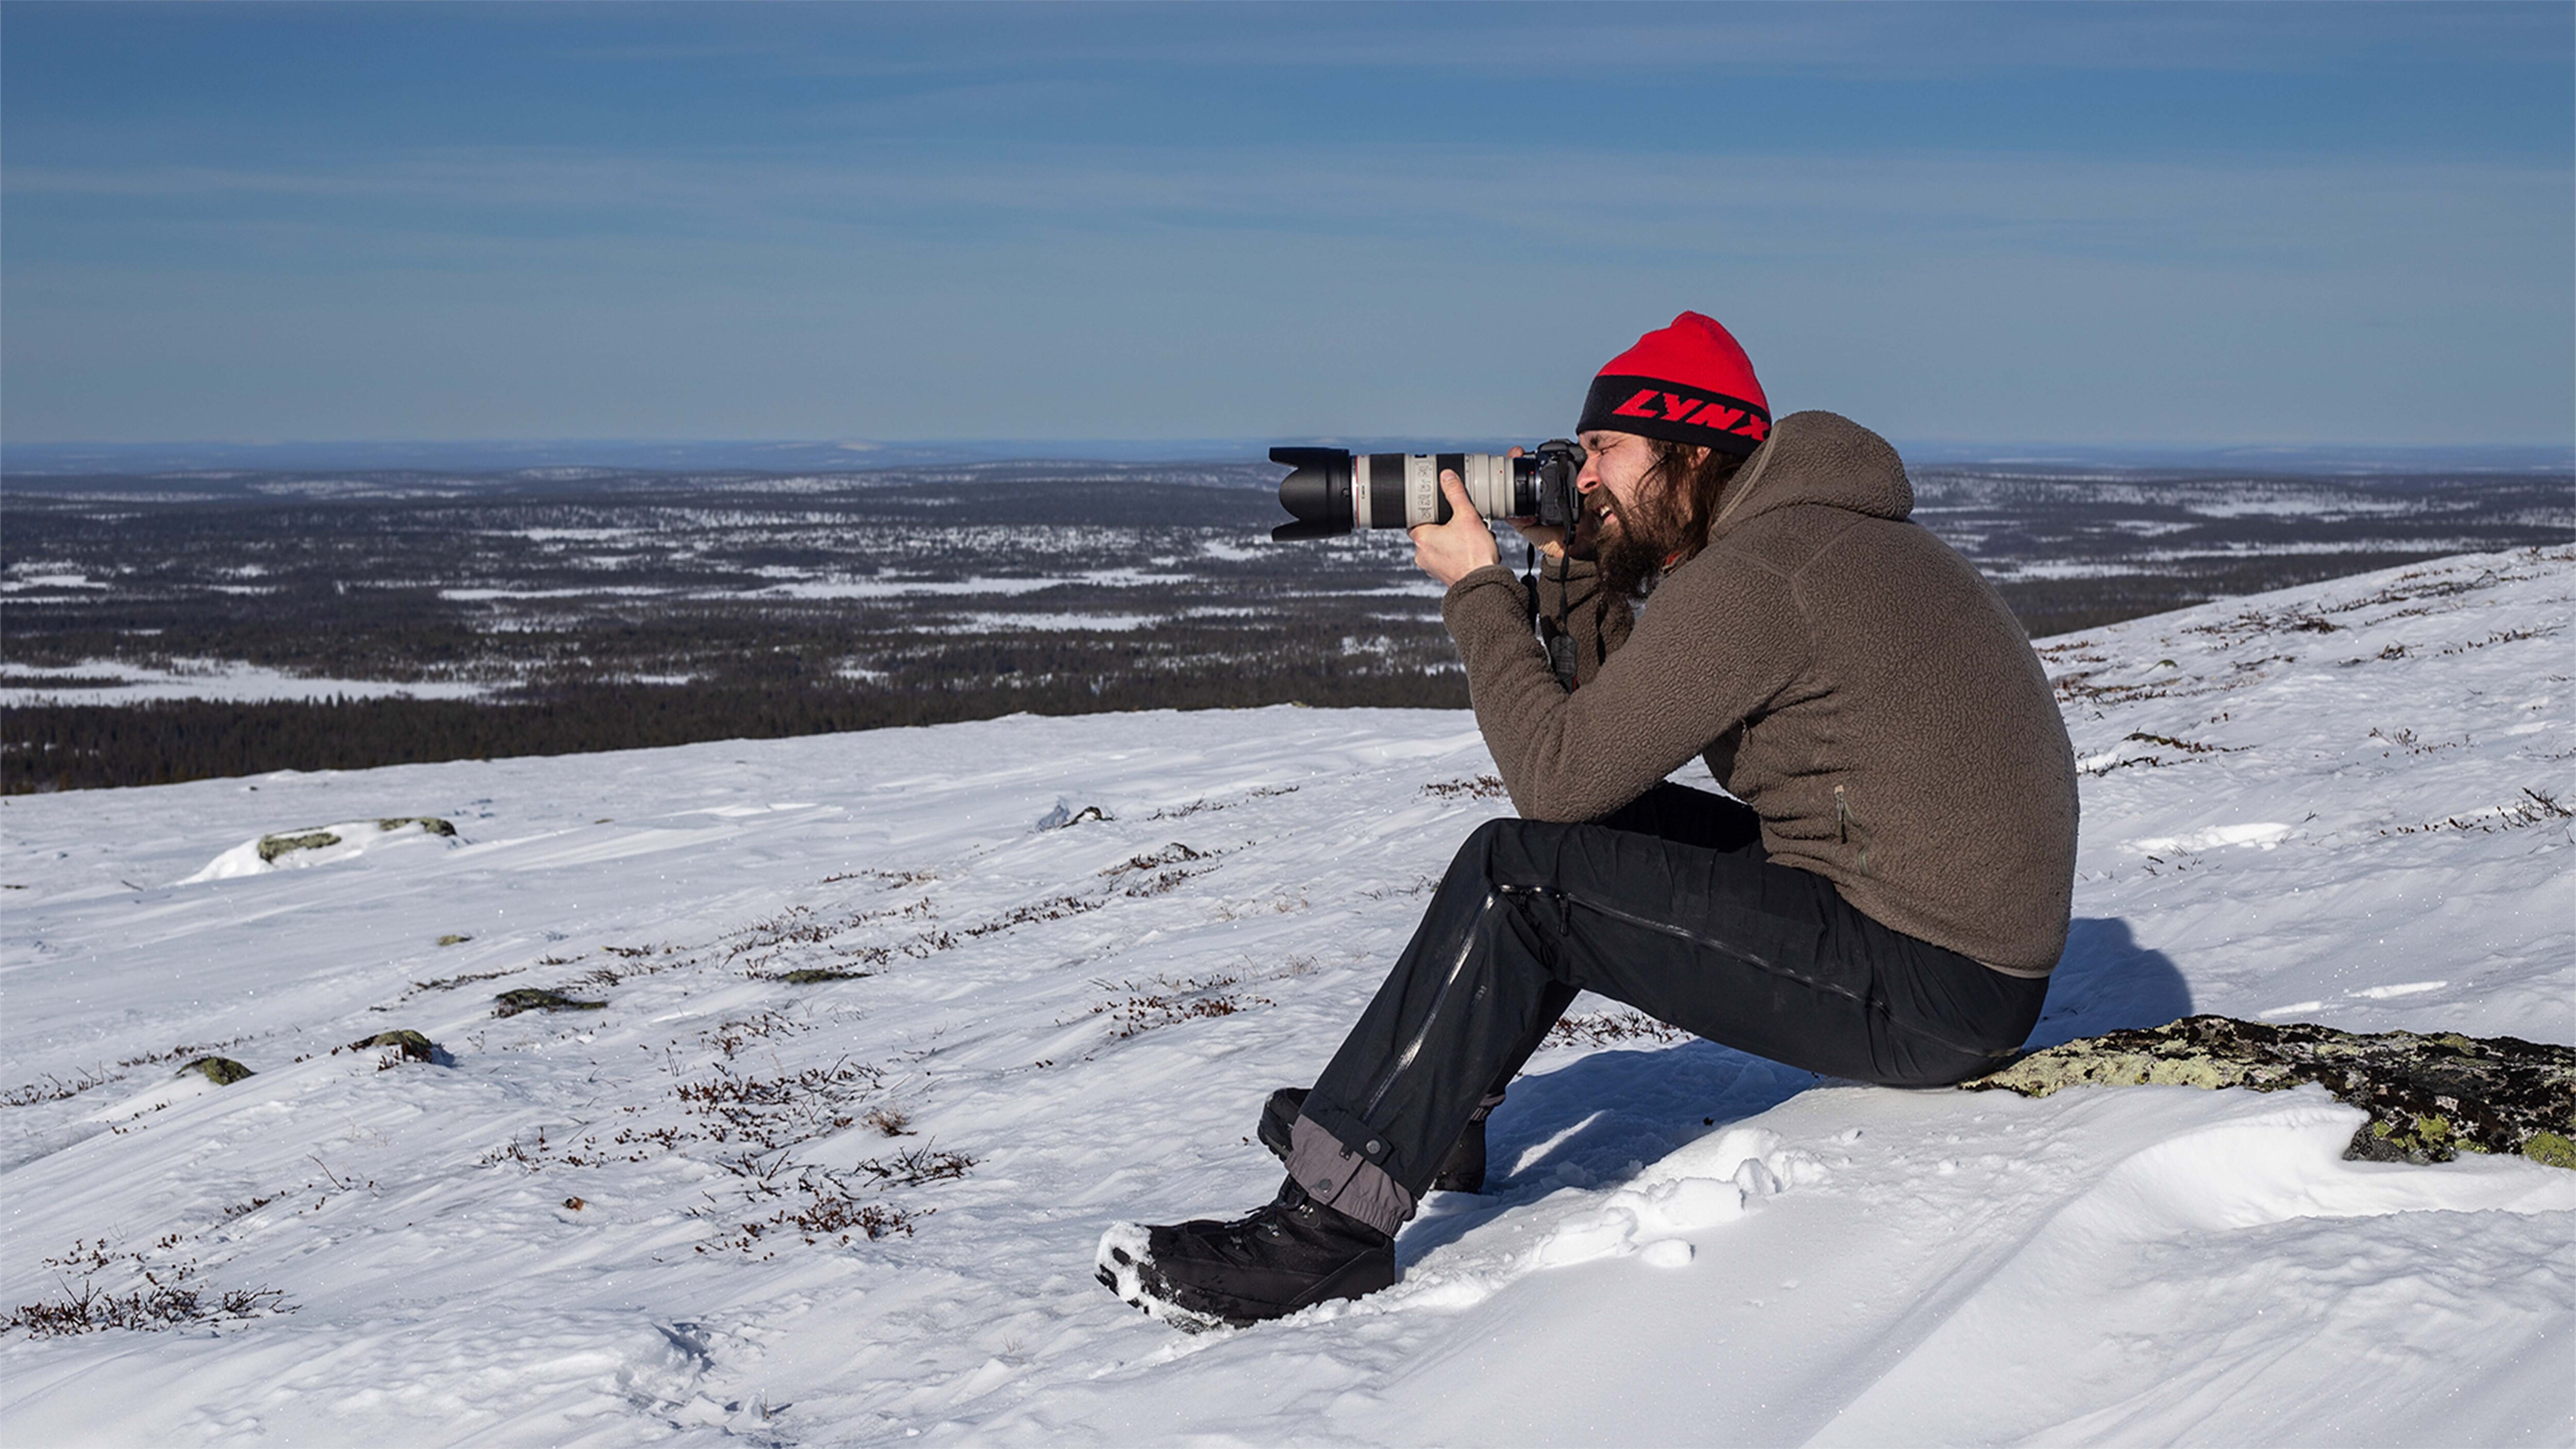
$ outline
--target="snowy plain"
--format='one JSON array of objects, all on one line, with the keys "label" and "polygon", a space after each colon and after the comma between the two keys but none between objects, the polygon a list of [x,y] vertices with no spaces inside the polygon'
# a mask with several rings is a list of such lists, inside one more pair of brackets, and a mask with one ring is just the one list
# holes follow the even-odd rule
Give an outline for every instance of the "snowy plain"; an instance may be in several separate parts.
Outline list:
[{"label": "snowy plain", "polygon": [[[1842,1084],[1662,1034],[1589,997],[1493,1117],[1494,1191],[1433,1197],[1400,1240],[1397,1288],[1256,1329],[1183,1338],[1093,1284],[1091,1248],[1108,1223],[1241,1211],[1269,1195],[1279,1171],[1249,1138],[1264,1093],[1310,1079],[1402,946],[1448,854],[1501,800],[1471,718],[1458,712],[1274,710],[1064,717],[0,800],[0,1310],[169,1277],[259,1296],[255,1315],[154,1333],[0,1334],[0,1440],[12,1444],[1309,1443],[2576,1443],[2576,1174],[2509,1159],[2410,1168],[2339,1159],[2358,1113],[2317,1094],[2089,1088],[2042,1099]],[[2576,1042],[2576,549],[2452,558],[2042,641],[2085,773],[2076,926],[2036,1042],[2193,1013]],[[259,837],[338,822],[353,842],[257,863]],[[496,1017],[495,992],[533,986],[606,1006]],[[438,1041],[437,1062],[334,1047],[398,1027]],[[228,1087],[171,1072],[209,1050],[257,1072]],[[361,826],[413,815],[451,820],[456,837]]]},{"label": "snowy plain", "polygon": [[491,694],[491,685],[471,681],[435,680],[398,683],[297,675],[236,661],[182,660],[163,668],[104,659],[91,659],[74,666],[52,668],[0,661],[0,709],[46,704],[132,704],[156,700],[207,699],[238,701],[361,699],[394,697],[473,699]]}]

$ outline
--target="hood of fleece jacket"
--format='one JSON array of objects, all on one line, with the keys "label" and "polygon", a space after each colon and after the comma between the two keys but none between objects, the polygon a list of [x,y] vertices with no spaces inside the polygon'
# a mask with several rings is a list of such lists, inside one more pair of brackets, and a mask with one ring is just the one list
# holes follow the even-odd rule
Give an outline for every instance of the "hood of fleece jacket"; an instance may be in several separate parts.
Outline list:
[{"label": "hood of fleece jacket", "polygon": [[1785,416],[1775,423],[1765,443],[1745,462],[1709,530],[1713,540],[1759,515],[1794,505],[1820,504],[1891,520],[1906,520],[1914,503],[1912,488],[1896,450],[1879,435],[1837,414],[1813,409]]}]

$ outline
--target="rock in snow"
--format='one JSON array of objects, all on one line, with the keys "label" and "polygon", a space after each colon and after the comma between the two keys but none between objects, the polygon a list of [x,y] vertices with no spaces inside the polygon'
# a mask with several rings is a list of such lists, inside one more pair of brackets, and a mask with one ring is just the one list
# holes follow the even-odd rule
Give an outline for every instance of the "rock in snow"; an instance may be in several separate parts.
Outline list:
[{"label": "rock in snow", "polygon": [[505,1017],[528,1011],[589,1011],[606,1009],[608,1003],[601,1000],[574,999],[558,991],[539,988],[517,988],[497,994],[494,1015]]},{"label": "rock in snow", "polygon": [[264,834],[226,850],[182,883],[194,883],[338,861],[388,843],[387,838],[454,838],[457,833],[452,823],[439,817],[389,816],[322,827],[310,827]]},{"label": "rock in snow", "polygon": [[372,1049],[392,1049],[399,1060],[427,1063],[436,1061],[440,1054],[438,1045],[419,1032],[406,1029],[398,1029],[378,1033],[334,1050],[361,1051]]},{"label": "rock in snow", "polygon": [[[1188,1338],[1138,1316],[1090,1281],[1091,1248],[1108,1222],[1236,1212],[1268,1197],[1278,1169],[1250,1137],[1271,1088],[1308,1082],[1404,944],[1449,853],[1500,801],[1471,718],[1455,712],[1278,710],[1045,718],[568,758],[468,762],[1,800],[0,1077],[0,1443],[556,1444],[1199,1441],[1399,1443],[2576,1443],[2576,1174],[2493,1152],[2425,1166],[2343,1156],[2371,1115],[2321,1087],[1962,1093],[1869,1089],[1637,1029],[1554,1037],[1490,1122],[1491,1194],[1433,1196],[1400,1241],[1401,1285],[1273,1325]],[[2576,549],[2424,564],[2043,641],[2085,772],[2076,924],[2034,1047],[2216,1015],[2254,1024],[2576,1045],[2571,656]],[[258,862],[256,844],[305,820],[344,839]],[[496,1015],[495,996],[526,990],[605,1006]],[[216,1054],[257,1070],[223,1087],[179,1065]],[[378,1046],[394,1025],[440,1044],[427,1064]]]},{"label": "rock in snow", "polygon": [[228,1086],[254,1075],[253,1071],[241,1063],[224,1057],[210,1055],[197,1058],[185,1064],[180,1070],[183,1075],[192,1071],[217,1086]]}]

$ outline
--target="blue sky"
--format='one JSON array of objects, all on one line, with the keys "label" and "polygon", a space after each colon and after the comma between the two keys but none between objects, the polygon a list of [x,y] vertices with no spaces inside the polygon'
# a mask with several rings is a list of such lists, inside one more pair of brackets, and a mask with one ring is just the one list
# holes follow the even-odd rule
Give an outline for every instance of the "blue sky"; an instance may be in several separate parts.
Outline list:
[{"label": "blue sky", "polygon": [[1715,314],[1743,338],[1779,411],[1826,406],[1902,439],[2077,443],[2564,444],[2576,410],[2576,6],[2520,5],[1091,6],[65,5],[0,6],[0,432],[7,440],[1233,438],[1396,435],[1525,440],[1567,428],[1593,369],[1684,306]]}]

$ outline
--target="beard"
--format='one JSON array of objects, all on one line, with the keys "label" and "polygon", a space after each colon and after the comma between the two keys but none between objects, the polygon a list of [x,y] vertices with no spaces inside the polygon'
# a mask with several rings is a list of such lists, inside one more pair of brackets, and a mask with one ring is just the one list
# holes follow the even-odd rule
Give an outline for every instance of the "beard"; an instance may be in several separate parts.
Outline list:
[{"label": "beard", "polygon": [[1684,545],[1678,536],[1682,527],[1657,500],[1643,498],[1600,526],[1596,548],[1602,587],[1614,596],[1642,598],[1649,592],[1667,560]]}]

